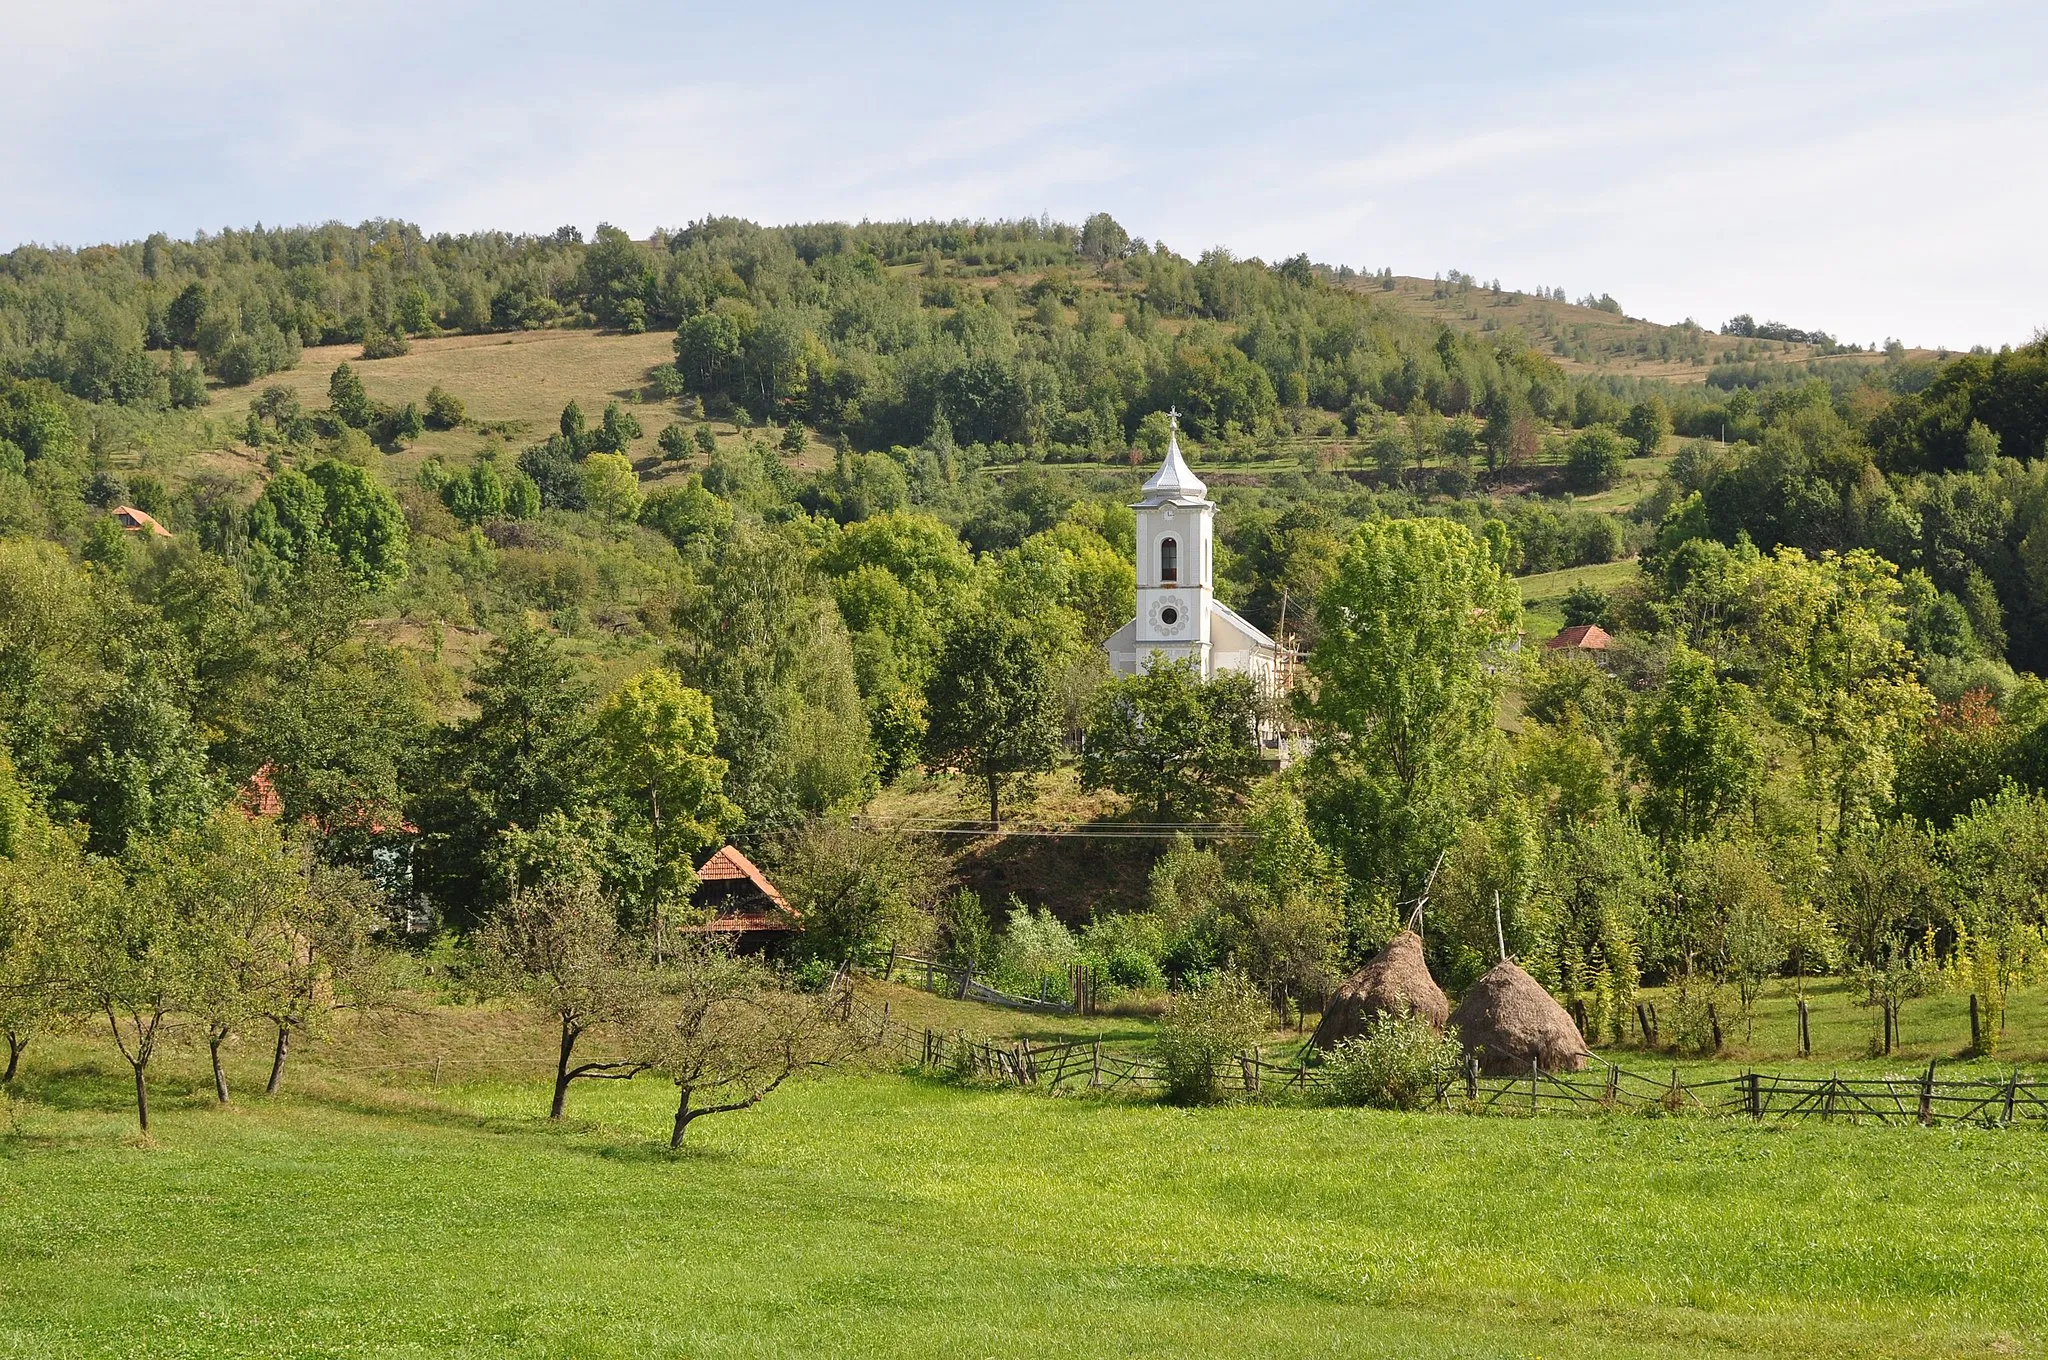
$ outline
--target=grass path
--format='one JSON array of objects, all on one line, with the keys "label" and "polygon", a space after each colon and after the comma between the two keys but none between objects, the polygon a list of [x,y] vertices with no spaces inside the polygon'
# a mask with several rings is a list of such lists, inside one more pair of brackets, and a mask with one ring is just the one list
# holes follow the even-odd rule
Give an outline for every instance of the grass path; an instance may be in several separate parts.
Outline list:
[{"label": "grass path", "polygon": [[1947,1355],[2031,1352],[2043,1334],[2048,1262],[2038,1250],[2048,1190],[2039,1134],[1750,1126],[1676,1119],[1516,1120],[1298,1109],[1180,1110],[944,1086],[895,1076],[830,1078],[791,1089],[751,1114],[708,1121],[680,1159],[656,1150],[669,1092],[644,1080],[577,1091],[573,1127],[547,1129],[537,1082],[502,1082],[384,1094],[306,1068],[297,1095],[212,1110],[198,1064],[164,1091],[156,1146],[133,1144],[118,1073],[85,1059],[33,1078],[0,1145],[0,1354],[82,1356],[1362,1355],[1414,1356]]}]

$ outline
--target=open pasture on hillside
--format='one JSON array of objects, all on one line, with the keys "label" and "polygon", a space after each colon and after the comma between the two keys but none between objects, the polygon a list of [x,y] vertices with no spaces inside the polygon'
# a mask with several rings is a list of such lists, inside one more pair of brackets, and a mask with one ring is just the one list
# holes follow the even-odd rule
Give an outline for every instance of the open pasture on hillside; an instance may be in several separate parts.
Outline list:
[{"label": "open pasture on hillside", "polygon": [[[648,381],[649,371],[674,360],[674,334],[666,330],[627,335],[589,330],[552,329],[505,334],[453,335],[412,341],[411,353],[387,359],[362,361],[357,344],[308,347],[296,368],[270,375],[245,390],[215,389],[213,414],[239,418],[249,402],[270,386],[288,387],[309,410],[326,406],[328,382],[339,363],[350,363],[373,400],[395,405],[422,401],[429,387],[440,386],[462,401],[472,422],[515,425],[513,446],[539,441],[554,431],[564,406],[573,399],[595,426],[607,402],[619,401],[638,418],[644,434],[628,448],[630,456],[649,473],[657,471],[660,454],[654,441],[666,423],[681,419],[693,427],[701,422],[681,416],[676,403],[663,400]],[[434,455],[460,466],[479,444],[477,430],[467,427],[448,431],[429,430],[391,463],[401,475]],[[725,420],[708,423],[722,441],[739,437],[737,427]],[[814,448],[811,463],[823,455]]]}]

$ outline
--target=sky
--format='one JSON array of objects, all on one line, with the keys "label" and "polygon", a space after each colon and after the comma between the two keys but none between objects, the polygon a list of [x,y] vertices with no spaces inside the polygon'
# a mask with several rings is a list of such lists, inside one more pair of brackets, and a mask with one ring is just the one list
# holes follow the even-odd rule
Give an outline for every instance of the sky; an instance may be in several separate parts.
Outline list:
[{"label": "sky", "polygon": [[1209,248],[1428,276],[1455,268],[1512,288],[1612,294],[1631,315],[1717,326],[1738,311],[1864,343],[1896,336],[1917,347],[2023,343],[2048,319],[2048,4],[1893,0],[1598,4],[1042,4],[1030,6],[631,4],[358,0],[348,4],[0,0],[0,243],[86,244],[236,226],[401,217],[432,231],[620,226],[638,235],[717,213],[762,221],[1114,215],[1130,232],[1191,256]]}]

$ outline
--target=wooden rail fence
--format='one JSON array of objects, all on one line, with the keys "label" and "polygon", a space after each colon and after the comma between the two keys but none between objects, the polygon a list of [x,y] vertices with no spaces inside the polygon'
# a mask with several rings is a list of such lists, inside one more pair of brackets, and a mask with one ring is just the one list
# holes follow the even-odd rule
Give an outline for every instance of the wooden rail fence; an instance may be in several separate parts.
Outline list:
[{"label": "wooden rail fence", "polygon": [[[1764,1120],[2003,1127],[2020,1121],[2048,1121],[2048,1081],[2025,1078],[2016,1068],[2003,1079],[1941,1080],[1934,1062],[1916,1077],[1812,1077],[1756,1072],[1688,1081],[1674,1068],[1667,1079],[1595,1060],[1595,1068],[1576,1073],[1547,1073],[1536,1068],[1515,1077],[1481,1077],[1474,1065],[1437,1088],[1432,1103],[1437,1108],[1476,1114],[1684,1113]],[[911,1029],[866,1003],[852,1000],[846,1014],[878,1053],[909,1066],[1047,1091],[1142,1092],[1163,1087],[1161,1066],[1148,1056],[1105,1047],[1098,1039],[1035,1045],[1026,1039],[1007,1044],[931,1029]],[[1303,1096],[1327,1090],[1329,1077],[1304,1049],[1290,1061],[1276,1061],[1255,1048],[1216,1065],[1213,1075],[1220,1090],[1252,1096]]]}]

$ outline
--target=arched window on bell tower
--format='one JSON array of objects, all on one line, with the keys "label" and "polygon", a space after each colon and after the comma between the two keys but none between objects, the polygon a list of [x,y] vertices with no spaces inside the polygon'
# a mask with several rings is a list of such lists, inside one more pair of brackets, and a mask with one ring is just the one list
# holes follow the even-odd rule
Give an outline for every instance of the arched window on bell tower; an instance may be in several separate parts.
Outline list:
[{"label": "arched window on bell tower", "polygon": [[1161,540],[1159,551],[1160,555],[1160,580],[1164,583],[1178,583],[1178,546],[1176,538],[1168,537]]}]

